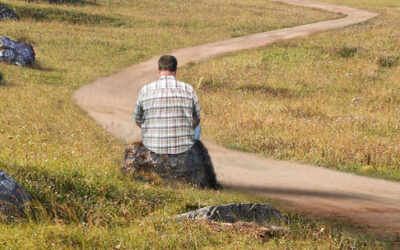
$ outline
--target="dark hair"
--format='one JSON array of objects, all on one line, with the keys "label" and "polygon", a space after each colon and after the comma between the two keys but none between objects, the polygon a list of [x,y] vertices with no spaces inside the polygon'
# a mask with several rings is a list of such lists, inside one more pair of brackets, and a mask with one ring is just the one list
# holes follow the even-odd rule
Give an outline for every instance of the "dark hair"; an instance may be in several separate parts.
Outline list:
[{"label": "dark hair", "polygon": [[167,70],[173,72],[175,72],[177,68],[177,60],[174,56],[170,55],[165,55],[161,56],[158,62],[158,68],[160,71]]}]

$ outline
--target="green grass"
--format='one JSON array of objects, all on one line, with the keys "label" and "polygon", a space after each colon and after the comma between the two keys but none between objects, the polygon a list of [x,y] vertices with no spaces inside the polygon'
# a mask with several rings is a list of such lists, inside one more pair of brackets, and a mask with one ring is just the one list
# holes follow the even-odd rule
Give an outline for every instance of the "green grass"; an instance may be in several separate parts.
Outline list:
[{"label": "green grass", "polygon": [[125,21],[119,18],[96,14],[90,14],[85,12],[79,11],[72,11],[65,8],[43,7],[38,7],[30,5],[22,4],[13,4],[9,6],[24,20],[31,21],[51,21],[64,22],[72,24],[92,25],[107,26],[124,26],[126,25]]},{"label": "green grass", "polygon": [[400,177],[400,124],[399,93],[400,69],[399,24],[400,4],[395,1],[342,1],[326,0],[326,2],[366,8],[380,12],[380,16],[365,23],[352,26],[344,29],[332,31],[263,48],[234,53],[208,62],[189,66],[180,71],[180,77],[196,86],[202,104],[204,133],[206,138],[230,147],[261,154],[278,159],[295,160],[330,168],[399,181]]},{"label": "green grass", "polygon": [[263,202],[267,200],[226,191],[208,191],[182,185],[151,184],[127,179],[121,174],[120,167],[124,145],[101,128],[72,102],[71,96],[74,90],[98,78],[149,58],[180,48],[241,35],[337,17],[337,15],[258,0],[234,0],[222,1],[212,0],[160,1],[131,1],[123,0],[112,2],[100,2],[96,5],[77,6],[55,5],[17,1],[3,1],[21,15],[21,22],[1,21],[2,35],[33,43],[37,56],[37,64],[32,68],[22,68],[0,64],[0,71],[3,77],[0,86],[0,168],[8,173],[33,195],[34,200],[28,218],[22,218],[2,222],[0,229],[1,248],[41,249],[46,248],[112,248],[119,245],[123,248],[231,248],[235,247],[258,248],[350,248],[354,246],[377,247],[377,243],[322,222],[303,219],[297,215],[289,233],[282,237],[265,241],[250,235],[228,230],[216,231],[206,226],[195,223],[174,221],[169,217],[196,207],[232,202]]}]

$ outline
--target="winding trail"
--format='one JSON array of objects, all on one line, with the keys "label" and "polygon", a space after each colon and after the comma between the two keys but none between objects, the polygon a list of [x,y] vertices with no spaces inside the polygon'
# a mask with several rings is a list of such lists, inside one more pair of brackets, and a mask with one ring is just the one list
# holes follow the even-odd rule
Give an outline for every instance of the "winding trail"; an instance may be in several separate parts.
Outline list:
[{"label": "winding trail", "polygon": [[[330,218],[342,220],[348,224],[362,225],[362,230],[375,233],[379,236],[390,234],[391,236],[400,235],[400,183],[358,176],[313,166],[269,159],[255,155],[226,149],[222,147],[205,141],[211,155],[219,181],[226,186],[241,190],[263,195],[282,201],[282,206],[293,210],[300,211],[313,216]],[[141,87],[157,78],[156,68],[158,56],[144,62],[125,69],[118,73],[98,80],[77,90],[74,95],[75,102],[100,124],[111,133],[126,142],[140,139],[140,129],[136,127],[131,117],[138,93]],[[182,49],[172,52],[178,59],[181,66],[189,62],[197,62],[234,51],[264,46],[281,41],[309,35],[313,33],[336,29],[363,22],[379,15],[359,9],[304,0],[272,0],[278,2],[301,6],[310,7],[346,14],[345,18],[320,22],[240,37]]]}]

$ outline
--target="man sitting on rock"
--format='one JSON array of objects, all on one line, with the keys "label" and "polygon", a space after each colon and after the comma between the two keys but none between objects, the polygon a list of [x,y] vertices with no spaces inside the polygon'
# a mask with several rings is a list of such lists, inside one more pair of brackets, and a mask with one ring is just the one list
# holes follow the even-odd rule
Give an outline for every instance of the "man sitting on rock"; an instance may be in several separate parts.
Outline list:
[{"label": "man sitting on rock", "polygon": [[158,61],[159,79],[143,87],[139,94],[133,117],[136,123],[142,130],[142,143],[134,143],[125,149],[124,161],[122,169],[125,174],[140,174],[144,172],[155,174],[165,180],[180,180],[188,183],[192,183],[202,187],[213,188],[219,187],[208,151],[199,139],[200,133],[200,108],[198,98],[194,90],[190,85],[176,80],[177,61],[175,57],[170,55],[164,55]]},{"label": "man sitting on rock", "polygon": [[[134,119],[136,123],[142,130],[142,143],[149,150],[158,154],[177,154],[182,153],[188,150],[193,146],[195,139],[199,139],[200,133],[200,108],[198,98],[192,86],[186,83],[182,82],[176,80],[177,60],[174,56],[168,55],[164,55],[159,59],[158,64],[159,76],[158,80],[147,85],[142,88],[139,95],[134,113]],[[193,129],[196,128],[196,133]]]}]

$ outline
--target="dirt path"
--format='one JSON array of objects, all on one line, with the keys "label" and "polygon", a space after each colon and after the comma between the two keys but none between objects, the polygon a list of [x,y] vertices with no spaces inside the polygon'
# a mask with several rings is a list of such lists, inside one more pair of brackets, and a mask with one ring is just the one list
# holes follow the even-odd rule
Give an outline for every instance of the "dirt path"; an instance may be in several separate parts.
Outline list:
[{"label": "dirt path", "polygon": [[[363,225],[364,229],[381,234],[400,234],[400,183],[368,178],[312,166],[267,159],[259,156],[226,149],[220,146],[206,142],[210,152],[216,171],[218,180],[226,186],[263,195],[283,201],[286,208],[298,210],[314,216],[341,219],[347,222]],[[149,60],[125,69],[119,73],[100,79],[79,89],[74,96],[76,103],[106,129],[114,135],[127,142],[140,139],[140,131],[131,120],[131,116],[139,91],[141,87],[157,78],[156,66],[158,56]],[[321,22],[246,36],[183,49],[172,52],[178,59],[181,66],[189,62],[197,62],[233,51],[268,45],[272,43],[304,36],[323,31],[340,28],[365,21],[378,15],[377,14],[357,9],[303,0],[275,0],[278,2],[316,8],[346,14],[345,18]]]}]

